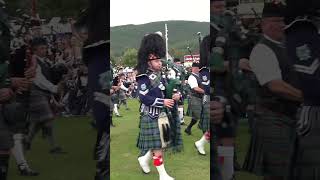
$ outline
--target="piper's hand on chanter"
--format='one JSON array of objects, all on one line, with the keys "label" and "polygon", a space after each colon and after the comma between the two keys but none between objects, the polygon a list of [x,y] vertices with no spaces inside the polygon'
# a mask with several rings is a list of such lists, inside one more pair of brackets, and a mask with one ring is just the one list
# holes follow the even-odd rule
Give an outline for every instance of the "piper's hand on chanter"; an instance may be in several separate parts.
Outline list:
[{"label": "piper's hand on chanter", "polygon": [[211,119],[212,119],[214,124],[218,124],[221,123],[222,120],[224,116],[224,104],[218,101],[211,101],[210,104],[210,111]]},{"label": "piper's hand on chanter", "polygon": [[20,92],[24,91],[28,90],[32,82],[33,81],[31,81],[26,78],[22,78],[14,77],[10,79],[12,80],[11,81],[12,85],[11,85],[14,90],[16,90],[17,93],[22,93]]},{"label": "piper's hand on chanter", "polygon": [[9,100],[10,100],[10,99],[14,94],[12,90],[13,89],[7,88],[3,88],[1,89],[0,90],[0,102],[3,103],[1,102],[5,102]]},{"label": "piper's hand on chanter", "polygon": [[176,101],[180,100],[181,96],[179,93],[175,93],[174,95],[173,93],[172,99]]},{"label": "piper's hand on chanter", "polygon": [[243,58],[239,60],[239,68],[243,70],[250,71],[252,71],[250,64],[248,59],[244,58]]},{"label": "piper's hand on chanter", "polygon": [[164,106],[170,108],[172,108],[174,105],[174,100],[172,99],[164,99]]}]

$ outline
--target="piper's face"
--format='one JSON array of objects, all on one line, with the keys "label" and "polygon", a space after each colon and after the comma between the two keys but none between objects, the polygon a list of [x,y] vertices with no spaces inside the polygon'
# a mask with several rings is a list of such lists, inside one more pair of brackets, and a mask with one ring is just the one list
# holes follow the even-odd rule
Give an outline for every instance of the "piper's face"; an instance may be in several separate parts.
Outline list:
[{"label": "piper's face", "polygon": [[225,9],[225,1],[213,1],[215,2],[211,2],[210,5],[210,10],[211,14],[216,15],[222,15],[224,13]]},{"label": "piper's face", "polygon": [[199,73],[199,69],[200,71],[199,67],[192,67],[192,72],[195,73]]},{"label": "piper's face", "polygon": [[262,22],[262,26],[263,32],[272,38],[279,41],[283,40],[284,36],[284,30],[285,26],[284,19],[283,17],[267,17],[269,18],[264,18]]},{"label": "piper's face", "polygon": [[32,33],[33,37],[41,37],[42,35],[41,28],[39,27],[33,27],[32,29]]},{"label": "piper's face", "polygon": [[46,57],[47,53],[47,51],[48,47],[45,45],[41,45],[37,46],[34,50],[36,51],[34,53],[40,57]]},{"label": "piper's face", "polygon": [[87,40],[88,38],[88,32],[84,30],[82,32],[81,30],[80,36],[83,41]]},{"label": "piper's face", "polygon": [[149,68],[155,71],[161,71],[162,67],[162,60],[160,59],[152,59],[154,60],[149,60],[148,63]]}]

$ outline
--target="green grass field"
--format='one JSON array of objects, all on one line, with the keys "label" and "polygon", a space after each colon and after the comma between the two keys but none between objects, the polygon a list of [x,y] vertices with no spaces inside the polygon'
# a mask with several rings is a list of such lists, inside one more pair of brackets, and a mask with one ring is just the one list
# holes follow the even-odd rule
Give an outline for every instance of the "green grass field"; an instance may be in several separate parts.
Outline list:
[{"label": "green grass field", "polygon": [[12,156],[11,159],[8,180],[93,180],[95,173],[95,162],[93,159],[93,149],[96,139],[96,131],[89,125],[90,119],[89,117],[73,117],[69,118],[60,118],[56,120],[55,131],[57,137],[57,141],[68,154],[60,155],[53,155],[49,153],[49,145],[46,140],[42,139],[41,133],[37,136],[32,145],[32,149],[27,154],[27,159],[32,168],[41,174],[37,177],[27,177],[19,176],[16,164]]},{"label": "green grass field", "polygon": [[[151,161],[151,174],[147,175],[143,174],[138,163],[137,158],[139,150],[136,146],[138,131],[139,114],[138,109],[139,106],[137,100],[130,100],[128,102],[130,110],[126,111],[124,107],[121,106],[120,113],[124,117],[115,117],[114,120],[116,127],[111,128],[111,180],[153,180],[158,179],[158,175],[157,170],[153,167]],[[209,143],[206,147],[207,156],[200,156],[194,147],[193,143],[201,137],[201,132],[197,127],[193,127],[191,136],[187,136],[183,132],[184,151],[180,153],[171,154],[165,154],[165,166],[168,173],[177,180],[190,180],[201,179],[205,180],[210,178],[210,168]],[[187,118],[187,122],[188,124],[191,118]],[[184,131],[185,126],[181,127]]]},{"label": "green grass field", "polygon": [[[158,173],[153,166],[151,170],[151,174],[147,175],[143,174],[138,163],[137,158],[139,151],[136,147],[136,143],[138,132],[138,116],[139,118],[138,109],[139,105],[137,100],[129,100],[128,103],[130,110],[126,111],[123,105],[120,110],[120,114],[124,117],[114,117],[114,123],[117,127],[111,128],[111,161],[110,165],[111,171],[111,180],[154,180],[158,179]],[[170,154],[166,154],[165,159],[165,167],[169,174],[177,180],[209,180],[210,178],[209,165],[210,167],[209,143],[206,148],[207,156],[199,156],[193,144],[197,140],[201,137],[201,132],[195,125],[192,130],[192,135],[188,136],[183,132],[184,151],[182,153]],[[246,124],[242,122],[239,131],[239,137],[237,145],[237,149],[240,163],[243,161],[249,141],[249,136]],[[261,178],[242,172],[238,172],[236,176],[238,180],[260,180]],[[188,125],[190,121],[190,117],[186,117],[186,122]],[[183,131],[187,126],[182,126]],[[151,167],[152,163],[150,163]]]},{"label": "green grass field", "polygon": [[[90,118],[88,117],[59,118],[56,122],[55,129],[58,142],[69,154],[61,155],[51,155],[49,152],[49,146],[46,140],[42,139],[40,134],[36,137],[31,150],[27,154],[27,158],[31,167],[40,172],[40,176],[36,177],[25,177],[19,176],[16,165],[13,158],[11,158],[8,180],[92,180],[95,173],[95,162],[93,159],[93,148],[96,137],[96,131],[89,126]],[[158,179],[158,173],[153,166],[149,175],[144,175],[141,171],[137,161],[137,157],[139,150],[135,147],[138,133],[138,109],[139,105],[136,100],[128,100],[130,111],[126,111],[123,106],[120,110],[123,117],[114,117],[115,128],[111,128],[111,180],[153,180]],[[192,130],[193,135],[187,136],[183,131],[184,150],[182,153],[171,154],[166,154],[165,159],[165,166],[169,174],[179,180],[209,180],[210,176],[209,171],[210,161],[209,150],[209,143],[206,148],[207,156],[199,156],[193,144],[197,140],[201,137],[201,132],[195,125]],[[240,162],[242,162],[246,153],[249,140],[248,130],[245,122],[242,122],[238,131],[239,137],[237,140],[237,150]],[[240,171],[237,175],[237,180],[260,180],[261,178]],[[186,117],[186,123],[190,123],[190,118]],[[184,130],[186,126],[182,126],[182,130]]]}]

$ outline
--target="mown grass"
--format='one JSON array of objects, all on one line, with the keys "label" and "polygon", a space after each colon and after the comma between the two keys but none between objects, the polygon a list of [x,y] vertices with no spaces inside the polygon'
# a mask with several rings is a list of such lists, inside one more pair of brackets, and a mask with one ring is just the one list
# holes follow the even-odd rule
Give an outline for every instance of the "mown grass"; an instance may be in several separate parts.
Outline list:
[{"label": "mown grass", "polygon": [[13,157],[11,157],[10,163],[10,167],[8,176],[8,180],[93,180],[95,173],[95,162],[93,159],[93,149],[96,139],[96,131],[89,125],[90,119],[89,117],[73,117],[69,118],[57,118],[55,124],[55,132],[57,141],[63,148],[68,153],[60,155],[53,155],[49,153],[50,146],[48,142],[41,137],[41,133],[36,137],[32,145],[32,149],[27,152],[27,159],[30,165],[33,169],[39,171],[40,175],[36,177],[28,177],[20,176],[18,173],[17,167]]}]

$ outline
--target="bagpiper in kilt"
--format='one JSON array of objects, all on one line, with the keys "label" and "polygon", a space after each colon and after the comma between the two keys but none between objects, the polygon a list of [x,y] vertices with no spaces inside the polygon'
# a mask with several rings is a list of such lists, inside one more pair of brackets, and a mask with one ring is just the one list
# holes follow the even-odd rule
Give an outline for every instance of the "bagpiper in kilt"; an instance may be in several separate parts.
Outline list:
[{"label": "bagpiper in kilt", "polygon": [[[24,91],[29,88],[29,84],[27,79],[21,79],[13,73],[9,72],[10,48],[10,42],[11,38],[8,17],[4,9],[5,2],[0,0],[0,68],[0,112],[1,110],[0,120],[0,180],[6,180],[7,178],[8,168],[10,153],[14,153],[16,156],[17,145],[17,141],[22,139],[20,132],[18,138],[16,133],[21,130],[25,128],[26,122],[26,112],[24,106],[20,103],[16,101],[15,96],[14,98],[15,93]],[[29,68],[25,68],[23,73],[28,75],[28,77],[33,77],[34,71],[31,72]],[[25,172],[30,173],[28,172],[34,173],[29,167]],[[23,84],[16,82],[23,80]],[[21,140],[18,144],[22,146]],[[25,155],[22,153],[20,155],[20,157]],[[9,74],[13,75],[11,78]],[[22,170],[18,167],[20,171]],[[15,112],[19,112],[18,114]]]},{"label": "bagpiper in kilt", "polygon": [[[300,116],[297,125],[298,139],[297,137],[296,151],[293,157],[294,161],[291,173],[288,179],[293,180],[303,180],[307,179],[313,180],[320,179],[320,159],[318,155],[320,151],[320,145],[319,140],[320,136],[319,132],[320,128],[320,67],[319,59],[320,45],[320,38],[317,26],[314,19],[307,10],[312,8],[319,7],[319,5],[305,3],[303,5],[307,7],[305,12],[300,11],[300,6],[295,6],[295,3],[300,3],[290,1],[288,6],[291,11],[287,17],[288,19],[292,18],[293,20],[286,28],[286,43],[289,57],[294,62],[294,70],[297,72],[302,92],[303,90],[304,100],[303,105],[300,112]],[[307,17],[295,17],[298,15],[310,15]]]},{"label": "bagpiper in kilt", "polygon": [[92,99],[92,114],[97,126],[97,136],[95,150],[96,169],[95,180],[110,180],[110,168],[108,167],[110,160],[110,143],[109,112],[109,93],[111,77],[110,70],[110,55],[109,51],[110,47],[109,26],[107,6],[108,2],[101,0],[91,0],[89,3],[89,7],[87,10],[87,16],[85,16],[86,27],[88,27],[88,37],[85,41],[84,46],[83,58],[88,68],[88,85],[90,96]]},{"label": "bagpiper in kilt", "polygon": [[[248,171],[265,177],[271,179],[284,179],[288,176],[290,167],[292,163],[291,158],[293,152],[296,135],[295,131],[296,117],[298,108],[303,99],[297,79],[297,75],[293,70],[293,65],[289,60],[285,46],[281,42],[284,38],[284,34],[283,29],[284,25],[283,18],[283,5],[280,3],[266,3],[263,10],[263,22],[262,24],[263,36],[258,44],[254,48],[250,56],[250,64],[259,82],[260,86],[257,90],[257,96],[254,115],[253,127],[250,145],[244,165],[244,169]],[[288,91],[281,89],[280,86],[286,86]],[[279,32],[274,30],[279,28]]]},{"label": "bagpiper in kilt", "polygon": [[173,94],[170,98],[165,98],[166,82],[165,77],[162,77],[162,58],[165,57],[166,52],[164,39],[158,34],[154,33],[145,35],[141,43],[138,53],[138,66],[137,64],[138,75],[136,78],[138,85],[138,90],[139,98],[141,103],[140,108],[140,118],[139,127],[140,129],[138,137],[137,146],[141,151],[140,157],[138,159],[139,164],[143,172],[147,174],[150,173],[149,161],[153,158],[153,163],[157,170],[158,171],[160,180],[173,180],[175,179],[168,175],[164,167],[163,154],[164,154],[163,150],[171,145],[170,115],[171,111],[170,109],[175,107],[175,102],[181,98],[177,94]]},{"label": "bagpiper in kilt", "polygon": [[200,129],[201,129],[203,133],[208,131],[210,128],[210,111],[209,113],[210,105],[210,71],[208,68],[204,67],[203,66],[200,70],[199,75],[200,73],[200,77],[202,80],[202,82],[201,82],[204,87],[205,94],[204,94],[202,102],[202,111],[200,120],[198,125]]},{"label": "bagpiper in kilt", "polygon": [[[142,103],[140,107],[140,121],[139,125],[140,131],[138,139],[137,147],[143,151],[147,151],[150,149],[161,149],[162,145],[160,136],[160,132],[157,119],[159,118],[160,113],[164,110],[162,106],[163,106],[163,102],[164,94],[160,88],[150,86],[153,84],[157,84],[163,88],[165,87],[164,85],[165,81],[162,79],[161,74],[156,74],[150,71],[150,74],[144,74],[137,76],[138,89],[139,93],[140,100]],[[153,97],[147,94],[159,94]]]},{"label": "bagpiper in kilt", "polygon": [[201,117],[202,109],[202,105],[204,92],[203,88],[202,81],[199,75],[199,68],[200,64],[196,62],[193,62],[192,67],[192,73],[189,77],[188,79],[188,83],[191,88],[190,95],[190,101],[189,105],[190,107],[190,111],[192,118],[190,123],[185,130],[185,134],[186,132],[189,136],[191,133],[191,129],[198,121]]},{"label": "bagpiper in kilt", "polygon": [[209,35],[205,36],[200,45],[200,65],[198,65],[202,68],[199,70],[199,76],[201,80],[201,86],[203,89],[204,93],[201,106],[202,106],[200,121],[198,125],[198,127],[202,130],[203,134],[201,138],[197,141],[195,142],[195,146],[197,150],[200,155],[206,155],[204,147],[205,147],[205,144],[209,143],[211,138],[210,137],[210,84],[210,69],[206,67],[209,65],[209,59],[211,40]]},{"label": "bagpiper in kilt", "polygon": [[55,141],[53,128],[54,120],[54,115],[49,102],[51,96],[58,93],[59,85],[53,82],[54,75],[52,62],[46,58],[47,52],[42,50],[48,48],[46,39],[39,37],[33,39],[31,45],[33,52],[33,58],[36,59],[36,74],[30,91],[28,113],[29,111],[29,121],[30,119],[29,131],[26,139],[26,143],[30,146],[34,137],[41,128],[45,129],[50,141],[49,141],[51,148],[50,152],[57,153],[63,153],[62,149]]},{"label": "bagpiper in kilt", "polygon": [[[238,53],[243,49],[235,43],[243,40],[238,36],[242,33],[235,33],[238,25],[236,21],[237,17],[231,12],[226,10],[226,0],[212,0],[210,6],[211,4],[210,14],[211,12],[210,21],[211,50],[210,59],[210,71],[214,74],[210,78],[214,85],[214,92],[216,94],[212,97],[217,101],[222,103],[225,108],[224,115],[222,121],[214,124],[215,140],[214,150],[219,160],[215,166],[215,177],[220,175],[219,172],[221,172],[221,179],[232,179],[234,176],[234,171],[235,167],[234,163],[235,159],[235,141],[237,122],[238,117],[234,110],[234,106],[232,106],[231,99],[232,95],[230,89],[233,90],[231,86],[233,82],[231,75],[232,70],[231,65],[233,61],[237,61],[241,58]],[[217,169],[220,168],[220,171]]]},{"label": "bagpiper in kilt", "polygon": [[113,88],[113,92],[111,96],[111,100],[112,106],[111,106],[113,110],[113,111],[117,117],[121,117],[121,116],[118,110],[119,102],[119,96],[120,86],[120,82],[119,75],[118,75],[113,78],[112,86]]}]

